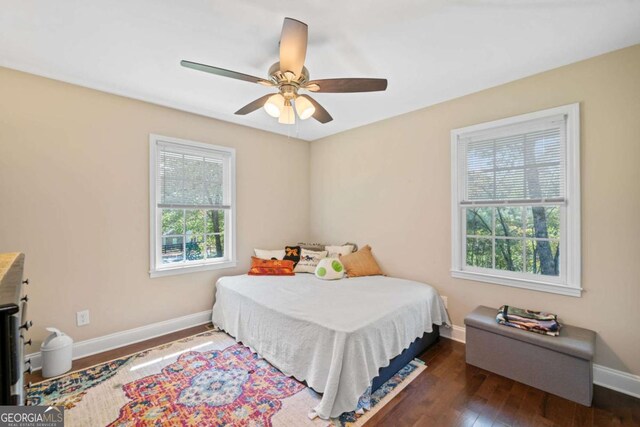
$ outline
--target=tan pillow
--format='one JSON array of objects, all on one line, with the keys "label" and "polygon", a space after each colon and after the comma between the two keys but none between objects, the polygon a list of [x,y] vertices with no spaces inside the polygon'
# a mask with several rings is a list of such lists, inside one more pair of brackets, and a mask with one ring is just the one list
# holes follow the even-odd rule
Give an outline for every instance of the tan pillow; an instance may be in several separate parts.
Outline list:
[{"label": "tan pillow", "polygon": [[370,276],[375,275],[384,275],[377,263],[371,252],[371,247],[368,244],[358,251],[344,256],[340,256],[340,260],[343,264],[348,277]]}]

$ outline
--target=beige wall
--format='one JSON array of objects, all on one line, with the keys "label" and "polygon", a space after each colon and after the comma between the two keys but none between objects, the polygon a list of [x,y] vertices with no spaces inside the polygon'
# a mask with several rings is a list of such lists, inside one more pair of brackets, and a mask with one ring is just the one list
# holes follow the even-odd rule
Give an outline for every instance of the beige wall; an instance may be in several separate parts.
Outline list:
[{"label": "beige wall", "polygon": [[[640,166],[640,44],[632,47],[554,70],[320,140],[311,144],[311,238],[324,241],[370,243],[382,267],[388,274],[428,282],[448,297],[453,323],[462,326],[464,316],[477,305],[497,306],[507,304],[557,312],[565,322],[598,331],[596,363],[640,375]],[[456,128],[574,102],[581,102],[582,255],[583,297],[575,298],[451,278],[450,193],[450,131]]]},{"label": "beige wall", "polygon": [[[78,341],[210,309],[212,304],[214,283],[219,275],[246,272],[253,247],[275,247],[308,238],[309,143],[248,128],[5,69],[0,69],[0,251],[22,251],[26,253],[26,273],[29,278],[30,315],[36,326],[30,334],[38,341],[44,336],[46,326],[58,326]],[[148,275],[149,265],[149,132],[237,148],[237,174],[238,268],[151,279]],[[91,324],[83,327],[75,327],[75,312],[83,309],[90,309]]]}]

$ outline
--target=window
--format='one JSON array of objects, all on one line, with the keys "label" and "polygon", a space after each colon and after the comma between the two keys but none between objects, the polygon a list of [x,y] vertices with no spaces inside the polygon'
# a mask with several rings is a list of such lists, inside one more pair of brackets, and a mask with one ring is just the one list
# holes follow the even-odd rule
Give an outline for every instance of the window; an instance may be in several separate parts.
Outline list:
[{"label": "window", "polygon": [[543,111],[458,129],[452,131],[452,277],[462,278],[580,297],[580,198],[579,175],[579,104],[573,104]]},{"label": "window", "polygon": [[235,149],[228,148],[155,135],[150,135],[150,176],[151,248],[150,252],[151,264],[150,273],[152,277],[235,266]]}]

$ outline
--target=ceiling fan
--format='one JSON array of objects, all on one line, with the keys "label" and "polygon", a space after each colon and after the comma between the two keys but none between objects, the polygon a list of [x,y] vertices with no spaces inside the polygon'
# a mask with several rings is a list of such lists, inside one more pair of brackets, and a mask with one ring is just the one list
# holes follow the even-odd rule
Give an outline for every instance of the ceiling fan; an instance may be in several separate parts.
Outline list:
[{"label": "ceiling fan", "polygon": [[387,79],[357,78],[345,78],[310,80],[309,73],[304,64],[306,55],[308,35],[308,26],[303,22],[290,18],[284,18],[279,49],[280,60],[272,65],[268,70],[269,78],[265,79],[225,69],[184,60],[180,61],[182,66],[222,76],[259,84],[269,87],[279,88],[277,94],[268,94],[257,99],[235,112],[238,115],[245,115],[263,107],[269,115],[279,119],[280,124],[295,124],[296,113],[301,121],[312,117],[321,123],[329,122],[334,119],[317,101],[305,94],[299,94],[300,89],[313,92],[342,93],[384,91],[387,86]]}]

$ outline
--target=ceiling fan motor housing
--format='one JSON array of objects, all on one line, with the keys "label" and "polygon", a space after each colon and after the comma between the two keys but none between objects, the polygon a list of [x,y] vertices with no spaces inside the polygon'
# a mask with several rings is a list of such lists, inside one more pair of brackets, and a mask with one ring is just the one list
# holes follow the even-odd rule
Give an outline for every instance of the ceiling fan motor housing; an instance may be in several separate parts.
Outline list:
[{"label": "ceiling fan motor housing", "polygon": [[299,88],[309,81],[309,73],[306,67],[303,67],[299,76],[297,76],[293,73],[288,71],[283,73],[280,69],[280,62],[275,62],[269,69],[268,73],[272,82],[279,87],[281,93],[287,98],[295,97]]}]

